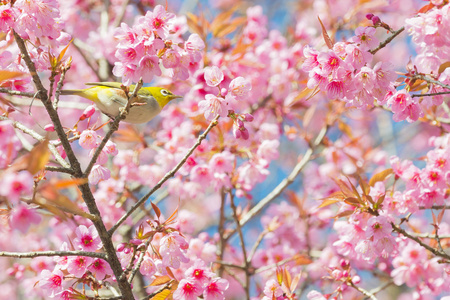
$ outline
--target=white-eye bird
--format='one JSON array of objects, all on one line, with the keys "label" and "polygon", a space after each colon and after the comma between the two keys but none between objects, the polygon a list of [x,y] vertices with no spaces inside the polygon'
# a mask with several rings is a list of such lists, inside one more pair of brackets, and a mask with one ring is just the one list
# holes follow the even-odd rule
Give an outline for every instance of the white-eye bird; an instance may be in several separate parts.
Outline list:
[{"label": "white-eye bird", "polygon": [[[123,89],[121,89],[122,84],[117,82],[93,82],[95,83],[85,83],[94,87],[84,89],[68,90],[62,90],[61,95],[76,95],[93,101],[100,110],[106,115],[112,118],[116,117],[120,112],[120,107],[125,107],[128,101],[128,99]],[[124,121],[136,124],[148,122],[160,113],[164,106],[174,99],[182,97],[175,95],[167,89],[160,87],[141,87],[137,94],[137,99],[133,101],[134,105],[130,108],[129,112]],[[135,86],[131,85],[129,89],[131,94]]]}]

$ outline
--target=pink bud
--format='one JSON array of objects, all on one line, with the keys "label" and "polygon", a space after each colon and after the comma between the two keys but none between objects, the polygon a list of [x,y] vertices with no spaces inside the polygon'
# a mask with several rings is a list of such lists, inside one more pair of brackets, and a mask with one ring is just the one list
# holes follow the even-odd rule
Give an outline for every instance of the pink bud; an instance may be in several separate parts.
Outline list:
[{"label": "pink bud", "polygon": [[381,23],[381,21],[379,17],[378,16],[374,16],[372,19],[373,25],[377,25],[377,24]]},{"label": "pink bud", "polygon": [[375,15],[371,13],[367,13],[369,14],[366,14],[366,18],[369,20],[373,20],[372,19],[374,16]]},{"label": "pink bud", "polygon": [[224,96],[228,93],[228,90],[226,88],[222,88],[221,91],[221,95]]},{"label": "pink bud", "polygon": [[122,243],[118,245],[117,248],[117,252],[122,252],[125,248],[126,244],[124,243]]},{"label": "pink bud", "polygon": [[241,133],[243,139],[246,140],[249,138],[249,134],[248,130],[244,127],[242,130],[242,128],[240,129]]},{"label": "pink bud", "polygon": [[237,126],[233,126],[233,134],[237,140],[238,139],[241,138],[241,134],[242,136],[241,132]]},{"label": "pink bud", "polygon": [[341,279],[342,277],[342,273],[341,271],[336,269],[337,270],[332,271],[332,276],[337,280]]},{"label": "pink bud", "polygon": [[361,280],[360,276],[356,275],[352,278],[352,282],[356,284],[358,284],[362,281]]},{"label": "pink bud", "polygon": [[212,66],[214,67],[209,67],[205,68],[204,76],[206,83],[206,84],[212,87],[217,86],[224,80],[224,75],[222,71],[216,66]]},{"label": "pink bud", "polygon": [[142,242],[140,239],[131,239],[130,242],[131,243],[135,245],[139,245],[143,243]]},{"label": "pink bud", "polygon": [[44,130],[48,132],[54,132],[55,130],[54,125],[52,124],[48,124],[44,126]]},{"label": "pink bud", "polygon": [[129,254],[131,251],[131,249],[129,248],[124,248],[123,252],[126,254]]},{"label": "pink bud", "polygon": [[255,119],[254,118],[251,114],[247,113],[243,115],[245,116],[244,117],[245,121],[250,122],[251,122]]},{"label": "pink bud", "polygon": [[65,151],[62,145],[61,145],[57,147],[58,152],[61,156],[64,160],[67,156]]},{"label": "pink bud", "polygon": [[95,112],[95,106],[93,105],[88,106],[85,110],[84,109],[83,115],[87,118],[91,117]]}]

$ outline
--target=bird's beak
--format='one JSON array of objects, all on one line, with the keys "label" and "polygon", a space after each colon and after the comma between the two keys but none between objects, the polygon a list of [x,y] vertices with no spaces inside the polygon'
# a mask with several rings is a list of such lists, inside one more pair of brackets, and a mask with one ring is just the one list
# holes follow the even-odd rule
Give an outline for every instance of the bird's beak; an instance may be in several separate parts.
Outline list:
[{"label": "bird's beak", "polygon": [[173,95],[172,97],[172,101],[174,99],[180,98],[183,98],[183,96],[175,95]]}]

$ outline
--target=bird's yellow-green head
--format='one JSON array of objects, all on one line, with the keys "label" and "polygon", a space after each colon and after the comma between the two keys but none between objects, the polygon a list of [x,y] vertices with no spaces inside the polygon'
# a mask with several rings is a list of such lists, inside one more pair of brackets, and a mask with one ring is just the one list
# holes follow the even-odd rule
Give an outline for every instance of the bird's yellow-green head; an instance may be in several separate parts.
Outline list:
[{"label": "bird's yellow-green head", "polygon": [[164,88],[160,87],[143,87],[138,91],[138,95],[141,97],[154,97],[162,109],[165,105],[166,105],[172,100],[178,98],[182,98],[182,96],[175,95],[170,91]]}]

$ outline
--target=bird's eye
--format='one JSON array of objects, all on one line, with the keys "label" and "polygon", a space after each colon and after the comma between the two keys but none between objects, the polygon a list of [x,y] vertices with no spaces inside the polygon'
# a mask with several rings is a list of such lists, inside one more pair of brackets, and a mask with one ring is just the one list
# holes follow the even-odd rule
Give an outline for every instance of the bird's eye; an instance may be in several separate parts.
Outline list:
[{"label": "bird's eye", "polygon": [[170,93],[170,92],[164,89],[162,89],[161,92],[162,95],[165,96],[169,95]]}]

